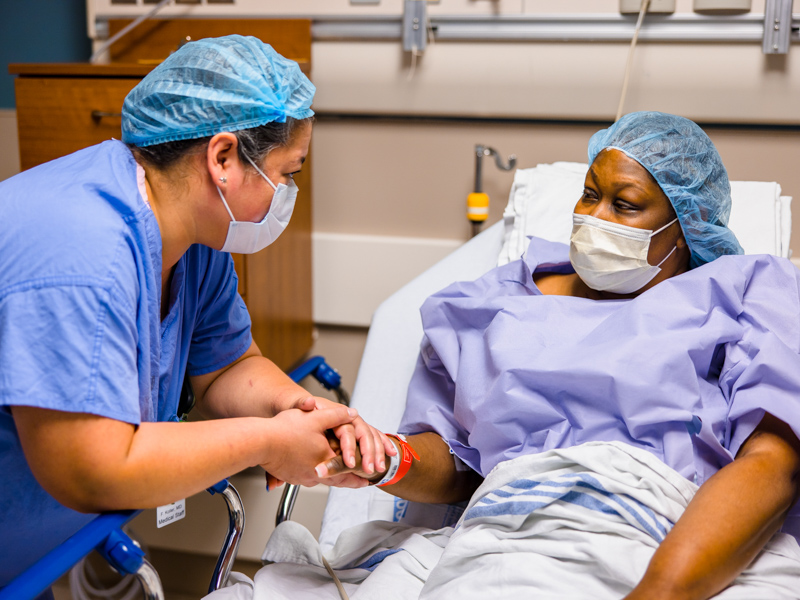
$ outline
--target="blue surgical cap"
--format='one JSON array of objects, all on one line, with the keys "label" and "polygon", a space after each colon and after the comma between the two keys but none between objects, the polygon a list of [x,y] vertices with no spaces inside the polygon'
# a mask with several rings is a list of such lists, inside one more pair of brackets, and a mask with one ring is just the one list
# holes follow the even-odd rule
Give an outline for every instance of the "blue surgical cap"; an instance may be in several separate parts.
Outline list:
[{"label": "blue surgical cap", "polygon": [[690,267],[694,268],[727,254],[743,254],[743,250],[732,231],[727,227],[731,208],[730,186],[726,170],[713,143],[697,124],[683,117],[657,112],[635,112],[624,116],[609,128],[595,133],[590,140],[588,151],[590,165],[601,151],[608,148],[618,149],[638,162],[652,175],[672,204],[691,252]]},{"label": "blue surgical cap", "polygon": [[148,146],[166,142],[207,137],[221,132],[247,129],[273,122],[284,123],[287,118],[304,119],[314,114],[310,107],[316,88],[301,71],[297,63],[281,56],[269,45],[254,37],[231,36],[204,39],[187,43],[147,75],[126,97],[122,109],[122,141],[138,146]]}]

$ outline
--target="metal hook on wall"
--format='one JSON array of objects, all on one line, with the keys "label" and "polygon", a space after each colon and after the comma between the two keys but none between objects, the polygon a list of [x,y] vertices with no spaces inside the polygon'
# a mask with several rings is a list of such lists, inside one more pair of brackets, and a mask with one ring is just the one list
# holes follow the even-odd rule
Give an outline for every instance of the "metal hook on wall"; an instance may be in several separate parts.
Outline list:
[{"label": "metal hook on wall", "polygon": [[516,167],[516,156],[512,154],[508,157],[508,161],[504,162],[501,156],[494,148],[478,144],[475,148],[476,161],[475,166],[475,176],[474,189],[472,193],[468,195],[467,204],[467,216],[472,225],[472,235],[473,237],[479,233],[484,222],[488,219],[489,211],[489,196],[482,191],[482,160],[484,156],[494,156],[496,167],[503,171],[509,171]]}]

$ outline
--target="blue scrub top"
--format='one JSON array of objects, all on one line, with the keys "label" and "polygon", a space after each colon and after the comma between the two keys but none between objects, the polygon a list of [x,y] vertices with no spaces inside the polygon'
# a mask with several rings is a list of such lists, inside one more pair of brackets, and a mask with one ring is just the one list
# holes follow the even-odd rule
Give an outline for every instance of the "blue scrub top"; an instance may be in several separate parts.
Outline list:
[{"label": "blue scrub top", "polygon": [[237,291],[238,281],[230,255],[199,245],[192,246],[176,265],[172,279],[169,312],[163,322],[160,317],[161,279],[161,240],[157,220],[137,187],[137,165],[129,149],[119,141],[108,141],[24,172],[0,184],[0,474],[0,587],[94,517],[64,508],[37,483],[26,463],[9,406],[28,406],[98,415],[134,424],[174,419],[185,373],[198,376],[220,369],[240,357],[251,345],[249,313]]}]

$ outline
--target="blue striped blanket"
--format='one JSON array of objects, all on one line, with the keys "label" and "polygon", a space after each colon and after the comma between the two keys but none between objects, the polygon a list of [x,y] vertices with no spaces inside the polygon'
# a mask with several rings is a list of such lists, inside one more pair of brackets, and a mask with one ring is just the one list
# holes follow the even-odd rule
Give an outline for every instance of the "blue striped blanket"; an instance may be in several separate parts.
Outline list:
[{"label": "blue striped blanket", "polygon": [[[497,465],[473,496],[419,595],[420,600],[508,598],[620,600],[639,582],[652,556],[696,492],[697,487],[646,451],[620,443],[595,442],[518,458]],[[727,600],[780,599],[800,598],[800,549],[793,537],[779,533],[745,573],[716,598]]]},{"label": "blue striped blanket", "polygon": [[[368,522],[342,532],[332,550],[324,554],[314,537],[298,523],[283,522],[272,535],[262,558],[271,563],[260,570],[253,581],[246,578],[212,595],[214,600],[309,600],[341,598],[330,574],[334,572],[351,600],[391,599],[396,600],[485,600],[489,598],[533,598],[537,600],[620,600],[639,582],[654,552],[693,497],[697,487],[645,451],[622,444],[597,442],[513,459],[497,466],[474,494],[456,526],[434,530],[383,521]],[[794,537],[778,533],[751,566],[714,600],[800,600],[800,550]]]}]

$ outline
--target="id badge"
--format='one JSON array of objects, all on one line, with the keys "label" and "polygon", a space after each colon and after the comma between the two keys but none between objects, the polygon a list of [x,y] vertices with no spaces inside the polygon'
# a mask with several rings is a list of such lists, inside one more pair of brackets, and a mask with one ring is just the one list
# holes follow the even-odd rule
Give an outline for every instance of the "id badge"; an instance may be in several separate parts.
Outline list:
[{"label": "id badge", "polygon": [[157,528],[161,528],[184,518],[186,514],[185,499],[180,500],[170,504],[157,507]]}]

